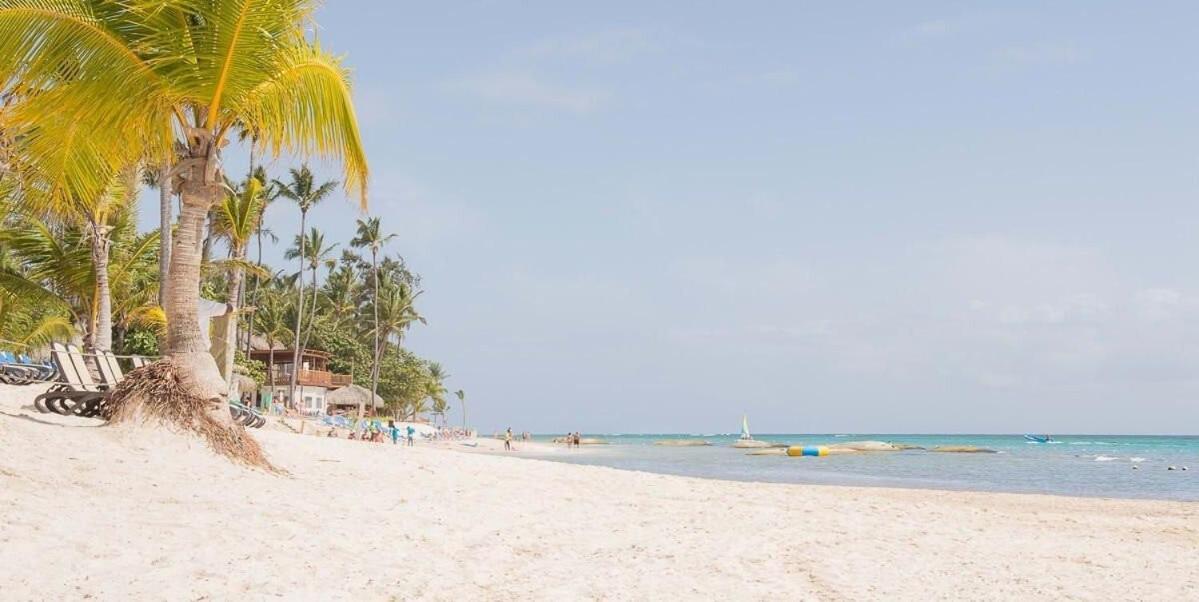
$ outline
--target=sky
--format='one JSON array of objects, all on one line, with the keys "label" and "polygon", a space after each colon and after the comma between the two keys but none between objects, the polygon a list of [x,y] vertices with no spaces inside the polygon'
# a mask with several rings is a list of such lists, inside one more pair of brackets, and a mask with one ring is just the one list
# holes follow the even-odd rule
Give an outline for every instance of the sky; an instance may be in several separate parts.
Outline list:
[{"label": "sky", "polygon": [[[406,345],[449,368],[451,389],[465,389],[470,423],[484,431],[734,433],[745,413],[757,432],[1199,433],[1199,50],[1194,3],[1022,2],[437,2],[335,0],[318,11],[319,39],[353,67],[356,103],[371,166],[370,209],[396,237],[388,251],[402,254],[424,280],[419,309],[429,322],[410,331]],[[359,213],[341,194],[313,211],[311,221],[345,246]],[[271,229],[290,233],[298,228],[298,211],[280,202],[267,213]],[[142,223],[154,228],[153,192],[146,194]],[[279,175],[299,160],[281,157],[270,166]],[[245,156],[234,149],[226,161],[231,173]],[[268,261],[281,264],[282,246],[267,251]],[[450,421],[463,419],[455,399]]]}]

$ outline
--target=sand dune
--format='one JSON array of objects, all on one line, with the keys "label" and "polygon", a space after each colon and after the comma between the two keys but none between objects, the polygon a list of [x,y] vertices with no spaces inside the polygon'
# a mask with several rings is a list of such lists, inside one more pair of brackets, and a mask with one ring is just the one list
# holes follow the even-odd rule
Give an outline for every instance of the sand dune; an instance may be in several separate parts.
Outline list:
[{"label": "sand dune", "polygon": [[95,421],[41,415],[22,405],[26,390],[0,389],[0,599],[368,599],[495,600],[530,599],[1008,599],[1016,597],[1179,600],[1199,598],[1199,504],[1100,500],[1044,496],[741,483],[692,479],[481,454],[426,447],[410,449],[270,431],[259,434],[272,459],[291,473],[279,476],[243,469],[214,456],[200,444],[158,431],[99,427]]}]

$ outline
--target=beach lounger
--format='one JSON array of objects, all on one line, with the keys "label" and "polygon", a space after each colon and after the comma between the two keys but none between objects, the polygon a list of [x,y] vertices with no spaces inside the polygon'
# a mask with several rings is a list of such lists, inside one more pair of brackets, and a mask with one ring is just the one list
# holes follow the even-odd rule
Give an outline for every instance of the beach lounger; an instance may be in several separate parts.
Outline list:
[{"label": "beach lounger", "polygon": [[0,351],[0,381],[6,384],[21,385],[27,384],[39,380],[39,371],[30,366],[24,365],[10,352],[4,351]]},{"label": "beach lounger", "polygon": [[255,410],[244,405],[237,401],[229,400],[230,411],[235,421],[249,428],[260,428],[266,424],[266,418]]},{"label": "beach lounger", "polygon": [[93,417],[99,414],[101,405],[108,393],[94,382],[85,364],[83,355],[75,347],[64,347],[59,343],[52,344],[51,358],[62,381],[34,399],[34,407],[44,413],[52,412],[63,415],[74,415],[86,417]]},{"label": "beach lounger", "polygon": [[18,355],[18,360],[22,365],[31,367],[38,371],[39,381],[51,381],[56,378],[57,372],[51,363],[47,362],[36,362],[29,356],[25,354]]}]

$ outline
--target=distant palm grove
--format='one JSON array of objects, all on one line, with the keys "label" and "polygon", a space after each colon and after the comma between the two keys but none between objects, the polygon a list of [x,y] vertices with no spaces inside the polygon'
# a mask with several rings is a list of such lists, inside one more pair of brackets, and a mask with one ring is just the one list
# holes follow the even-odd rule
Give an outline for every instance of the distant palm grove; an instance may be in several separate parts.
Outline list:
[{"label": "distant palm grove", "polygon": [[[248,359],[252,346],[290,350],[297,363],[304,348],[328,352],[331,371],[352,375],[353,382],[378,393],[395,416],[444,415],[447,409],[446,370],[404,348],[405,333],[423,319],[416,306],[422,290],[419,276],[385,246],[403,226],[363,214],[352,240],[332,240],[307,221],[312,207],[344,194],[366,209],[367,164],[353,108],[348,73],[338,58],[307,37],[314,30],[312,1],[182,0],[151,2],[0,0],[0,281],[0,350],[34,353],[55,341],[78,341],[91,351],[161,356],[174,367],[182,397],[207,405],[221,389],[217,375],[241,372],[262,384],[272,377],[262,364]],[[218,366],[200,342],[199,299],[221,301],[234,311],[226,333],[228,366]],[[345,170],[339,181],[323,181],[298,158],[294,168],[266,171],[263,159],[317,156],[339,162]],[[160,229],[137,231],[137,199],[147,190],[158,191]],[[268,205],[288,203],[301,225],[288,233],[263,223]],[[250,160],[241,166],[224,163],[222,150],[231,143],[247,149]],[[264,265],[263,248],[282,244],[287,264]],[[211,414],[226,423],[229,413],[216,409]]]}]

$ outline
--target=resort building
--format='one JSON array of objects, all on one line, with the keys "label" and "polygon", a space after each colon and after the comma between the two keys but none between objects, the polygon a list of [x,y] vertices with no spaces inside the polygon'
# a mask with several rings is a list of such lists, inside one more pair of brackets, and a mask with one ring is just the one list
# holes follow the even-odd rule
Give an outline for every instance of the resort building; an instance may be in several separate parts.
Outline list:
[{"label": "resort building", "polygon": [[350,385],[352,381],[351,375],[333,373],[328,370],[329,354],[322,351],[307,349],[303,351],[297,376],[296,400],[289,399],[289,385],[293,369],[294,349],[276,349],[272,350],[251,350],[250,358],[266,364],[267,372],[265,381],[259,392],[258,407],[266,409],[276,402],[304,413],[320,415],[326,414],[329,407],[328,398],[330,392]]}]

